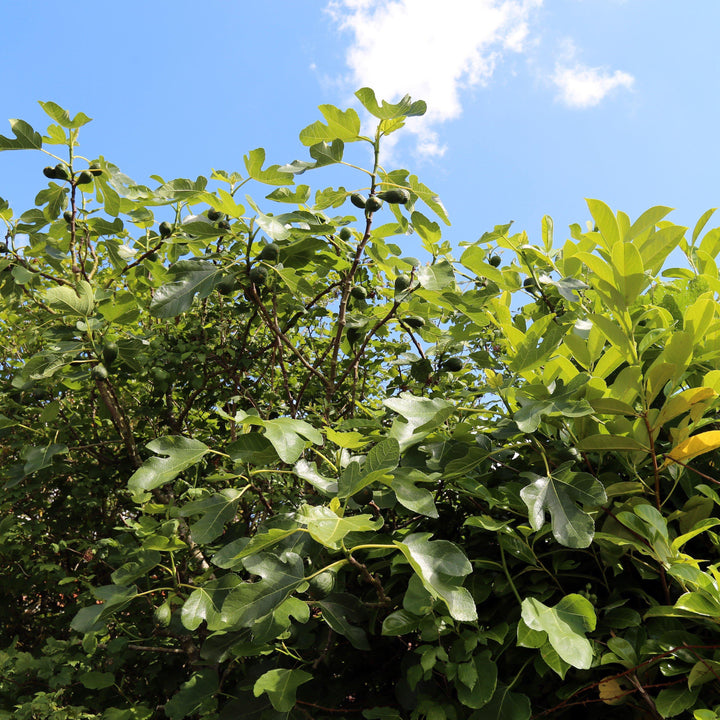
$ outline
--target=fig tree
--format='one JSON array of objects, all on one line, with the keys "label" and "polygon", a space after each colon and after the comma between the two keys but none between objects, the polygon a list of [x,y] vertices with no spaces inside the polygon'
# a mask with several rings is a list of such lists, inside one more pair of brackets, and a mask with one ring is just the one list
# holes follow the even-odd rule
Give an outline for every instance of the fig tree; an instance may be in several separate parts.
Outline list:
[{"label": "fig tree", "polygon": [[257,266],[252,268],[249,274],[249,277],[252,283],[259,286],[264,285],[266,281],[268,276],[268,269],[262,266]]},{"label": "fig tree", "polygon": [[410,199],[410,194],[407,190],[400,188],[393,188],[388,190],[378,193],[377,197],[391,204],[406,204]]},{"label": "fig tree", "polygon": [[368,199],[365,205],[365,208],[368,213],[376,212],[382,207],[383,203],[382,199],[375,195],[371,195]]},{"label": "fig tree", "polygon": [[279,249],[277,245],[273,243],[269,243],[263,247],[259,256],[259,259],[272,263],[277,263],[279,256]]},{"label": "fig tree", "polygon": [[162,238],[166,238],[173,234],[173,228],[171,224],[166,221],[160,222],[159,229],[160,235]]},{"label": "fig tree", "polygon": [[353,193],[350,197],[351,203],[356,207],[360,209],[365,209],[367,200],[362,194],[358,193]]},{"label": "fig tree", "polygon": [[395,292],[399,293],[407,290],[410,285],[410,278],[404,274],[400,274],[395,278],[394,284]]},{"label": "fig tree", "polygon": [[424,358],[415,362],[411,363],[410,374],[413,379],[419,382],[426,382],[432,371],[432,366],[430,362],[427,358]]}]

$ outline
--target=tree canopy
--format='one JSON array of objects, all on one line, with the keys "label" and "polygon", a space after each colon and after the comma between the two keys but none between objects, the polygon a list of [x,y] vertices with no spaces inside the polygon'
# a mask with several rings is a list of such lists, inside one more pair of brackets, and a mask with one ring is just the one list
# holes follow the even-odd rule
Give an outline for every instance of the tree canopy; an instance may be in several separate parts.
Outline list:
[{"label": "tree canopy", "polygon": [[[71,720],[215,719],[522,720],[547,717],[720,718],[719,476],[720,310],[717,299],[720,228],[707,229],[713,211],[706,212],[692,231],[668,221],[669,207],[653,207],[634,220],[598,200],[587,200],[591,221],[556,241],[549,216],[537,235],[499,224],[473,241],[452,245],[444,233],[450,221],[439,197],[409,170],[382,167],[382,142],[426,109],[423,101],[378,102],[372,89],[355,93],[372,123],[366,135],[357,110],[320,105],[322,118],[299,133],[310,159],[268,166],[261,147],[244,155],[244,169],[138,185],[105,157],[82,157],[77,140],[89,117],[41,102],[52,122],[43,135],[23,120],[11,120],[12,137],[0,136],[0,150],[35,150],[50,157],[33,207],[17,214],[0,198],[6,240],[0,246],[0,327],[5,341],[0,367],[0,581],[6,599],[0,607],[0,718]],[[369,145],[367,169],[343,159],[349,142]],[[347,186],[302,185],[331,165]],[[409,234],[424,251],[421,259],[405,254]]]}]

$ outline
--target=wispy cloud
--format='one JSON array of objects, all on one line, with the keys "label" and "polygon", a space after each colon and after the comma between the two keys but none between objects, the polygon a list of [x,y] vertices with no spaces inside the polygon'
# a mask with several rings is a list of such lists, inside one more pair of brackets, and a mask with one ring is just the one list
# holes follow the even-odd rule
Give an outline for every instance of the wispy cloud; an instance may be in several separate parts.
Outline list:
[{"label": "wispy cloud", "polygon": [[558,89],[558,97],[568,107],[581,109],[596,106],[610,93],[619,88],[632,89],[634,82],[634,77],[629,73],[618,70],[613,72],[603,67],[590,67],[581,63],[576,60],[577,51],[572,43],[568,42],[562,58],[557,62],[551,80]]},{"label": "wispy cloud", "polygon": [[372,86],[380,98],[393,100],[407,93],[428,102],[428,115],[408,127],[419,135],[418,149],[423,155],[441,156],[445,150],[434,127],[439,123],[459,117],[462,112],[461,91],[488,84],[505,52],[523,52],[528,42],[530,31],[529,26],[533,10],[541,6],[543,0],[447,0],[440,4],[435,0],[332,0],[326,8],[341,29],[349,31],[354,36],[346,57],[354,86]]}]

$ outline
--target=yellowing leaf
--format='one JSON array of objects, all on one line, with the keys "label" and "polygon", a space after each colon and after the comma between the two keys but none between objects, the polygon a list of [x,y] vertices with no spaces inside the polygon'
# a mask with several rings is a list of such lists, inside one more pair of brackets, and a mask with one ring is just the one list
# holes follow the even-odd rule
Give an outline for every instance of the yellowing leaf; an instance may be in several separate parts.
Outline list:
[{"label": "yellowing leaf", "polygon": [[672,462],[685,462],[693,458],[714,450],[720,447],[720,431],[707,431],[691,437],[678,445],[670,451],[663,465],[664,468]]},{"label": "yellowing leaf", "polygon": [[610,705],[618,705],[624,702],[627,692],[622,686],[617,678],[609,677],[600,682],[598,686],[599,696],[603,703]]}]

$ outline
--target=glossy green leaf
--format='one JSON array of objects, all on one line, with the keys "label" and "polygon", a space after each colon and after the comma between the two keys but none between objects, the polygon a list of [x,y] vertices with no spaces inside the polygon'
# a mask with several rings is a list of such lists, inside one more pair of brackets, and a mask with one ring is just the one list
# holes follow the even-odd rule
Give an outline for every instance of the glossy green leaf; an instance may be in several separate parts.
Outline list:
[{"label": "glossy green leaf", "polygon": [[42,136],[32,128],[29,124],[22,120],[12,118],[9,122],[15,138],[10,138],[0,135],[0,151],[7,150],[30,149],[40,149],[42,146]]},{"label": "glossy green leaf", "polygon": [[222,626],[221,615],[221,608],[230,591],[239,586],[241,582],[240,577],[229,573],[216,580],[212,580],[201,587],[194,590],[187,598],[182,606],[181,619],[183,626],[189,630],[196,630],[205,620],[209,628],[215,629]]},{"label": "glossy green leaf", "polygon": [[262,169],[265,159],[266,152],[262,147],[251,151],[243,158],[246,169],[250,178],[266,184],[275,185],[282,185],[293,184],[293,175],[285,172],[281,172],[278,165],[273,165],[265,169]]},{"label": "glossy green leaf", "polygon": [[355,95],[367,110],[374,116],[378,118],[387,120],[404,117],[415,116],[420,116],[425,114],[427,107],[425,102],[421,100],[413,102],[409,95],[405,95],[398,103],[394,104],[389,103],[383,100],[379,106],[374,91],[367,86],[356,91]]},{"label": "glossy green leaf", "polygon": [[128,486],[131,491],[148,491],[161,486],[173,480],[183,471],[200,461],[211,450],[203,443],[194,439],[177,436],[167,436],[150,441],[146,447],[151,451],[164,457],[153,457],[147,460],[143,464],[129,479]]},{"label": "glossy green leaf", "polygon": [[698,690],[690,690],[684,687],[675,687],[665,688],[660,691],[655,699],[655,707],[659,714],[664,718],[675,717],[683,713],[694,704],[698,694]]},{"label": "glossy green leaf", "polygon": [[76,289],[71,288],[67,286],[59,286],[48,289],[45,294],[45,300],[50,307],[64,314],[82,316],[88,316],[92,314],[94,305],[94,296],[92,286],[84,280],[79,282]]},{"label": "glossy green leaf", "polygon": [[509,686],[499,682],[490,702],[472,715],[472,720],[529,720],[531,716],[531,705],[527,696],[521,693],[512,692]]},{"label": "glossy green leaf", "polygon": [[472,568],[460,548],[448,541],[438,540],[430,542],[430,533],[415,533],[407,536],[403,542],[395,541],[395,545],[402,551],[430,594],[443,600],[447,606],[451,616],[457,620],[471,622],[477,618],[474,601],[468,590],[461,585],[462,577],[470,573]]},{"label": "glossy green leaf", "polygon": [[591,668],[593,650],[590,642],[585,636],[586,632],[594,630],[596,622],[595,614],[592,606],[586,598],[576,594],[571,594],[565,596],[553,609],[533,598],[525,598],[522,603],[522,619],[529,628],[547,633],[548,640],[561,658],[572,666],[581,669]]},{"label": "glossy green leaf", "polygon": [[588,547],[592,541],[594,533],[594,522],[591,516],[579,508],[578,504],[587,507],[594,507],[606,502],[607,498],[604,488],[601,483],[590,475],[585,473],[569,473],[561,478],[541,477],[521,490],[521,497],[528,507],[530,524],[537,532],[545,524],[545,511],[550,513],[553,534],[556,540],[567,547],[580,548]]},{"label": "glossy green leaf", "polygon": [[44,102],[38,102],[44,111],[48,115],[63,128],[74,129],[81,127],[92,120],[82,112],[77,113],[74,118],[70,119],[69,113],[58,105],[52,101]]},{"label": "glossy green leaf", "polygon": [[334,106],[325,104],[318,106],[326,121],[326,125],[319,120],[302,130],[299,137],[303,145],[310,146],[326,141],[340,140],[344,142],[353,142],[359,140],[360,120],[356,111],[351,108],[345,111],[340,110]]},{"label": "glossy green leaf", "polygon": [[362,651],[370,651],[370,646],[365,631],[353,622],[359,619],[357,601],[352,595],[336,593],[317,603],[322,612],[322,616],[325,621],[334,631],[348,639],[355,649]]},{"label": "glossy green leaf", "polygon": [[456,683],[458,698],[464,706],[475,709],[485,706],[491,699],[495,691],[497,682],[497,666],[491,659],[491,651],[485,651],[475,656],[470,662],[473,666],[475,679],[471,686],[464,683]]},{"label": "glossy green leaf", "polygon": [[378,530],[383,524],[382,517],[374,521],[370,515],[357,515],[340,517],[327,507],[323,506],[314,506],[304,505],[298,512],[298,521],[305,525],[309,533],[317,542],[331,549],[338,549],[340,541],[350,532],[368,532]]},{"label": "glossy green leaf", "polygon": [[187,682],[183,683],[180,689],[164,706],[164,713],[171,720],[180,720],[203,710],[213,710],[217,705],[216,695],[219,685],[218,672],[213,668],[204,668],[194,673]]},{"label": "glossy green leaf", "polygon": [[201,518],[189,525],[194,542],[202,544],[210,543],[223,533],[227,522],[234,518],[239,499],[243,493],[239,490],[228,488],[205,498],[188,503],[182,508],[180,513],[182,517],[188,517],[200,514]]},{"label": "glossy green leaf", "polygon": [[172,281],[162,286],[156,290],[150,305],[150,313],[159,318],[170,318],[175,317],[189,310],[196,294],[202,299],[209,295],[223,275],[222,269],[212,263],[195,260],[181,260],[170,268]]},{"label": "glossy green leaf", "polygon": [[295,705],[297,687],[313,679],[311,674],[302,670],[294,669],[275,669],[266,672],[256,681],[253,687],[253,693],[257,697],[263,693],[267,694],[274,708],[279,712],[289,712]]}]

